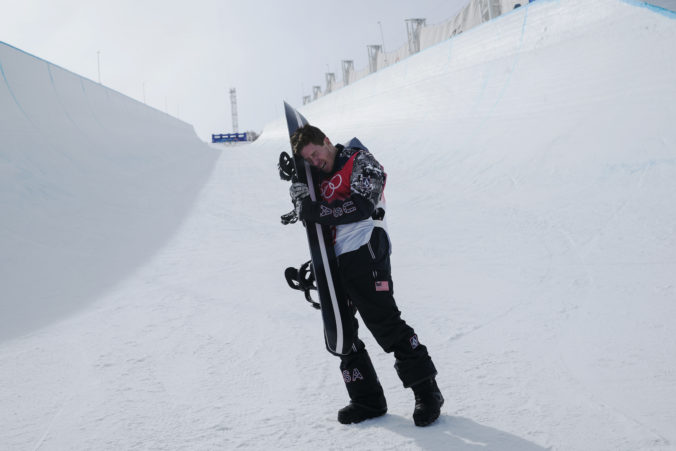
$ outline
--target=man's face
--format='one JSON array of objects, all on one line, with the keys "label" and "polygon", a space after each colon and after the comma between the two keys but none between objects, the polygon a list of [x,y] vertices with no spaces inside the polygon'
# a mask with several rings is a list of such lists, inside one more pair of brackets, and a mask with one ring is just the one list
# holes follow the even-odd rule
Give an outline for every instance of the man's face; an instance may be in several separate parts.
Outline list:
[{"label": "man's face", "polygon": [[302,158],[314,167],[325,173],[330,173],[333,167],[335,158],[335,149],[326,137],[322,145],[311,144],[305,146],[300,153]]}]

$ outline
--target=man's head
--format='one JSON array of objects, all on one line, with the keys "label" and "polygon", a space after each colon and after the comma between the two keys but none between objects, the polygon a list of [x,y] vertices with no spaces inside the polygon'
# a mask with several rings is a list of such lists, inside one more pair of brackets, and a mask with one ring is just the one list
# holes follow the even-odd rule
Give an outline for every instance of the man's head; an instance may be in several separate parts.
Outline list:
[{"label": "man's head", "polygon": [[291,142],[294,155],[299,155],[310,164],[323,172],[329,173],[332,171],[337,150],[323,132],[318,128],[308,124],[296,130],[291,137]]}]

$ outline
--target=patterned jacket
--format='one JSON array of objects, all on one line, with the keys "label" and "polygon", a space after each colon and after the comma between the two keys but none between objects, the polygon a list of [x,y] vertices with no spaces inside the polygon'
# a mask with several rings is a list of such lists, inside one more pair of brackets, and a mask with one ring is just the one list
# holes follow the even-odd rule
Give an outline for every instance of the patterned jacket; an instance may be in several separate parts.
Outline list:
[{"label": "patterned jacket", "polygon": [[368,242],[374,227],[385,227],[384,218],[385,212],[384,189],[386,181],[386,174],[383,168],[368,150],[356,137],[344,145],[336,145],[337,153],[332,174],[323,174],[320,183],[322,201],[303,204],[302,215],[309,220],[334,227],[334,248],[337,256],[355,250]]}]

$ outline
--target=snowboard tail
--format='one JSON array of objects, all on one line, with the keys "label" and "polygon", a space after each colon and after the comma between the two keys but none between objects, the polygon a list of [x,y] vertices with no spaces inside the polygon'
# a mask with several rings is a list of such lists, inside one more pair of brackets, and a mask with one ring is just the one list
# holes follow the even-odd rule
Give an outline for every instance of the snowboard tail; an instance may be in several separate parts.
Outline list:
[{"label": "snowboard tail", "polygon": [[[349,354],[352,346],[353,325],[351,308],[339,278],[337,258],[334,251],[331,227],[308,221],[304,222],[311,256],[312,266],[318,293],[321,310],[326,346],[329,352],[338,355]],[[319,182],[317,174],[309,164],[299,156],[293,155],[293,162],[297,181],[308,184],[311,201],[320,200]],[[284,102],[287,125],[290,137],[299,128],[307,124],[307,120],[292,107],[288,103]]]}]

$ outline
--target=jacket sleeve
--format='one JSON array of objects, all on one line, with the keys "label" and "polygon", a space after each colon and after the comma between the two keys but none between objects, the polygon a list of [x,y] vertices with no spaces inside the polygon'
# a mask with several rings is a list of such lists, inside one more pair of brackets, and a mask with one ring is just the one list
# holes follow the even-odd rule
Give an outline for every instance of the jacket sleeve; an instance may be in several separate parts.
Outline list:
[{"label": "jacket sleeve", "polygon": [[314,222],[327,225],[337,225],[361,221],[372,216],[382,195],[386,179],[382,166],[377,162],[370,152],[362,150],[355,158],[350,179],[350,194],[346,199],[329,203],[324,201],[318,202],[313,202],[308,198],[301,203],[300,219],[308,220]]}]

